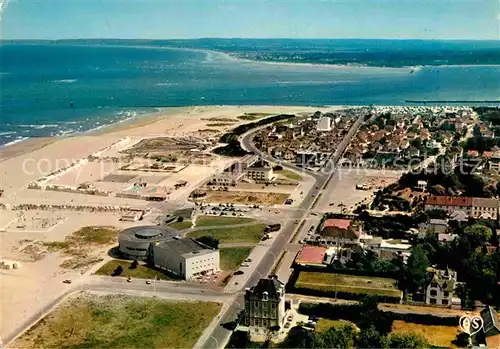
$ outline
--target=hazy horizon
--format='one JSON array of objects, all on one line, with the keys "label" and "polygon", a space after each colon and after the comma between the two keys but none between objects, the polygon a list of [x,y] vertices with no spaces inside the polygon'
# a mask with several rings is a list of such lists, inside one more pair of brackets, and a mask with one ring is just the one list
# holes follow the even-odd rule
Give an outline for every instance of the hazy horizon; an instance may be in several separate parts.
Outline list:
[{"label": "hazy horizon", "polygon": [[5,1],[2,4],[1,38],[8,40],[100,39],[104,38],[157,40],[162,39],[239,38],[278,39],[282,38],[299,39],[358,39],[455,40],[499,40],[500,2],[489,0],[464,1],[458,0],[429,1],[423,0],[390,1],[381,0],[334,1],[330,2],[317,0],[307,1],[226,0],[218,2],[204,0],[192,1],[139,1],[95,0],[91,2],[42,0],[38,1]]}]

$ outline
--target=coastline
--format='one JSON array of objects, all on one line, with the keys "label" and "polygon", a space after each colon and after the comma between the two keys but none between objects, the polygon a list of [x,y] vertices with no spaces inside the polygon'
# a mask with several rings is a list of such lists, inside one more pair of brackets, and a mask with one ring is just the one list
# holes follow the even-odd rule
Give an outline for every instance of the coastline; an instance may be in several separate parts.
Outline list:
[{"label": "coastline", "polygon": [[[251,105],[221,105],[213,106],[209,105],[205,106],[200,106],[178,107],[157,107],[155,112],[147,113],[135,116],[90,130],[67,135],[48,137],[36,137],[24,139],[16,143],[4,146],[0,146],[0,164],[5,161],[10,159],[28,154],[59,142],[74,139],[77,143],[79,138],[97,137],[110,136],[123,137],[129,134],[139,137],[142,133],[150,135],[153,130],[160,129],[160,126],[167,128],[163,133],[169,133],[174,132],[179,134],[193,127],[201,126],[199,116],[205,113],[216,112],[232,114],[243,113],[245,109],[274,110],[278,113],[282,110],[287,110],[332,109],[341,108],[345,106],[297,106]],[[162,122],[169,119],[173,122],[162,125]],[[191,117],[193,117],[191,124],[184,124]],[[239,123],[247,123],[251,121],[238,120]],[[155,131],[156,135],[161,135],[162,132]],[[235,122],[234,127],[239,124]],[[152,126],[158,123],[157,127]]]}]

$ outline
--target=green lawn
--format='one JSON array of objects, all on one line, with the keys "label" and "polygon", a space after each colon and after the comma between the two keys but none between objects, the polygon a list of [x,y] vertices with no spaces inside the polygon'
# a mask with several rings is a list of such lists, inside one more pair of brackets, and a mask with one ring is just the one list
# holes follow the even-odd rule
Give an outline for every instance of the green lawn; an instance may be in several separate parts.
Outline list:
[{"label": "green lawn", "polygon": [[234,228],[224,228],[208,229],[196,231],[188,233],[188,236],[194,238],[198,238],[202,236],[213,236],[218,239],[220,243],[241,243],[245,242],[252,243],[258,243],[262,238],[264,234],[265,224],[257,224],[249,226]]},{"label": "green lawn", "polygon": [[324,332],[333,327],[337,328],[349,325],[355,328],[357,328],[357,326],[351,322],[344,320],[334,320],[320,318],[314,331],[320,333]]},{"label": "green lawn", "polygon": [[192,227],[192,222],[189,220],[185,220],[181,222],[179,222],[175,221],[175,222],[168,224],[168,226],[178,230],[183,230],[188,229]]},{"label": "green lawn", "polygon": [[246,247],[237,247],[233,248],[220,248],[220,268],[226,271],[235,270],[239,268],[239,267],[244,261],[251,252],[252,248]]},{"label": "green lawn", "polygon": [[385,296],[400,297],[401,291],[396,288],[396,280],[388,278],[370,277],[330,273],[308,272],[301,272],[295,284],[295,287],[300,288],[311,289],[323,291],[331,291],[357,293],[378,295]]},{"label": "green lawn", "polygon": [[133,263],[129,261],[117,260],[111,260],[105,264],[94,273],[100,275],[106,275],[111,276],[116,268],[121,265],[124,271],[118,276],[125,277],[137,278],[146,279],[152,279],[156,277],[161,280],[171,280],[176,279],[167,275],[161,270],[157,270],[150,268],[145,265],[139,263],[139,265],[134,269],[130,269],[131,263]]},{"label": "green lawn", "polygon": [[13,348],[166,348],[192,348],[204,330],[221,309],[221,304],[211,302],[187,301],[181,302],[151,298],[146,298],[112,295],[99,296],[93,295],[74,298],[67,300],[26,332],[12,344]]},{"label": "green lawn", "polygon": [[297,181],[300,181],[302,178],[299,174],[293,171],[287,170],[278,170],[276,171],[272,171],[276,174],[279,174],[289,179]]},{"label": "green lawn", "polygon": [[196,220],[196,227],[213,226],[234,225],[247,223],[256,222],[256,220],[251,218],[235,217],[208,216],[199,216]]}]

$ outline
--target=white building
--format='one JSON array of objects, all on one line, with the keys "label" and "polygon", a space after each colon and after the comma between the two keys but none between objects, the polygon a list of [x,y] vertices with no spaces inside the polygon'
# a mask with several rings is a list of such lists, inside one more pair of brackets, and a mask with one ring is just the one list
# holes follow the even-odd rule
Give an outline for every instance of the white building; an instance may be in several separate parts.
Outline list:
[{"label": "white building", "polygon": [[456,306],[460,304],[460,300],[454,295],[457,279],[457,272],[449,269],[443,270],[428,268],[432,276],[431,280],[427,286],[426,293],[426,304],[449,306],[453,305]]},{"label": "white building", "polygon": [[219,250],[213,249],[190,238],[173,239],[152,244],[151,255],[151,259],[154,265],[178,275],[186,280],[192,279],[197,276],[216,273],[220,270],[220,257]]},{"label": "white building", "polygon": [[318,120],[317,127],[317,131],[330,131],[331,129],[331,120],[329,117],[323,116]]},{"label": "white building", "polygon": [[251,166],[246,169],[246,174],[248,178],[255,181],[256,182],[266,182],[266,183],[270,182],[273,178],[273,169],[267,163],[262,161],[255,164]]}]

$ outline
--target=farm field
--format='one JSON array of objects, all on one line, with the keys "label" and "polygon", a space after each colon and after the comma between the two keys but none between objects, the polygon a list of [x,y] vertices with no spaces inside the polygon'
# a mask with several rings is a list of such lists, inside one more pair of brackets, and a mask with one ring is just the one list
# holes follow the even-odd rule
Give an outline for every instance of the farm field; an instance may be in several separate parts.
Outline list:
[{"label": "farm field", "polygon": [[221,304],[210,302],[180,302],[156,299],[113,295],[99,296],[89,294],[67,300],[26,332],[12,344],[13,348],[165,348],[192,348],[204,330],[221,309]]}]

